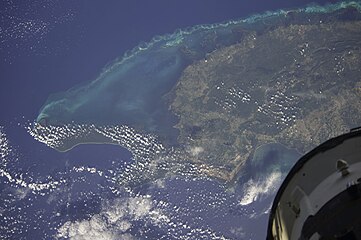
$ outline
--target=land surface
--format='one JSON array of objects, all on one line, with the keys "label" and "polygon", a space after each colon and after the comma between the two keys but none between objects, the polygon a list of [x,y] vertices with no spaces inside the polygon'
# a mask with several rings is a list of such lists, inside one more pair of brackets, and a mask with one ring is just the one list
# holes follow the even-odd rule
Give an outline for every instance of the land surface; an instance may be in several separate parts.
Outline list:
[{"label": "land surface", "polygon": [[307,152],[320,143],[332,137],[348,131],[352,128],[361,125],[361,21],[339,21],[326,23],[320,22],[315,23],[281,26],[262,33],[248,32],[240,43],[214,51],[205,58],[187,67],[177,85],[173,90],[174,99],[169,108],[181,119],[176,126],[180,131],[179,142],[186,147],[191,161],[198,164],[207,175],[231,182],[248,159],[252,158],[255,148],[267,143],[276,142],[303,153]]}]

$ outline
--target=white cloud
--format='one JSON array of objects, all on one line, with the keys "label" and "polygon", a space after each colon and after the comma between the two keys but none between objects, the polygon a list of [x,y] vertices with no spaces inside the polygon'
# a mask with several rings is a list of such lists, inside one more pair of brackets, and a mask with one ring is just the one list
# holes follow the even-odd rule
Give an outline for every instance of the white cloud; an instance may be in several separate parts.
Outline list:
[{"label": "white cloud", "polygon": [[75,240],[81,240],[85,239],[90,240],[112,240],[117,238],[112,231],[108,229],[106,225],[99,215],[94,215],[90,220],[86,220],[77,222],[73,222],[67,221],[62,227],[58,229],[58,233],[57,238],[65,238]]},{"label": "white cloud", "polygon": [[130,240],[135,238],[130,234],[126,232],[132,228],[131,220],[137,220],[149,217],[153,208],[152,200],[148,197],[142,196],[136,196],[138,197],[117,199],[113,202],[104,205],[102,211],[98,214],[93,215],[90,219],[72,222],[69,221],[65,223],[58,229],[57,238],[64,238],[74,240],[112,240],[119,239]]},{"label": "white cloud", "polygon": [[30,189],[28,188],[18,188],[15,190],[15,194],[18,198],[20,200],[24,199],[28,194],[29,192],[30,194]]},{"label": "white cloud", "polygon": [[123,232],[125,232],[131,228],[132,226],[132,225],[129,221],[123,220],[125,221],[120,221],[117,225],[118,229]]},{"label": "white cloud", "polygon": [[191,155],[196,157],[203,152],[204,152],[204,151],[203,147],[197,146],[193,147],[192,146],[189,150],[189,151]]},{"label": "white cloud", "polygon": [[266,196],[276,192],[276,191],[280,185],[281,181],[281,172],[277,171],[275,171],[263,178],[256,180],[250,179],[244,186],[244,193],[243,197],[240,201],[241,206],[242,205],[248,205],[256,201],[262,196]]},{"label": "white cloud", "polygon": [[166,186],[165,179],[158,179],[153,182],[153,183],[156,188],[159,188],[164,189]]},{"label": "white cloud", "polygon": [[245,232],[244,230],[241,226],[237,228],[235,227],[230,229],[230,232],[235,235],[239,238],[245,238]]},{"label": "white cloud", "polygon": [[133,198],[128,201],[128,206],[129,214],[133,215],[134,219],[138,220],[148,214],[152,207],[152,203],[149,199],[143,198]]}]

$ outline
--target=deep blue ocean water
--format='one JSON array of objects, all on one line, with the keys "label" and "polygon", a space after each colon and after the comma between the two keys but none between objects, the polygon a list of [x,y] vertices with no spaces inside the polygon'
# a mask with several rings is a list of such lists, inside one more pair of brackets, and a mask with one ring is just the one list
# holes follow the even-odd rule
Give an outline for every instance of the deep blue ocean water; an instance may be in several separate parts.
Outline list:
[{"label": "deep blue ocean water", "polygon": [[[106,64],[111,62],[143,41],[148,41],[154,36],[173,32],[177,29],[189,27],[200,24],[207,24],[242,18],[258,13],[280,9],[296,8],[312,2],[310,1],[231,1],[223,2],[212,0],[202,1],[115,1],[54,1],[50,4],[43,1],[34,1],[27,3],[4,1],[0,3],[1,22],[0,37],[0,110],[0,123],[14,150],[15,157],[8,164],[7,169],[19,175],[23,173],[23,178],[28,181],[47,181],[49,176],[67,181],[67,197],[83,200],[73,202],[71,206],[66,205],[67,199],[59,192],[45,198],[36,195],[30,200],[22,199],[16,204],[27,211],[11,211],[12,216],[25,214],[24,218],[10,223],[5,219],[0,217],[0,235],[11,229],[22,229],[24,224],[32,224],[27,227],[27,231],[18,231],[12,239],[37,239],[54,234],[54,230],[63,219],[70,220],[88,219],[91,215],[99,213],[102,206],[101,199],[105,196],[111,200],[112,192],[105,186],[104,179],[88,172],[83,174],[64,174],[70,169],[80,166],[107,170],[120,167],[121,163],[130,162],[130,153],[124,149],[109,145],[87,145],[79,146],[66,153],[60,153],[36,141],[27,133],[25,126],[38,116],[39,110],[51,93],[63,91],[96,78]],[[267,215],[258,216],[258,212],[267,211],[271,200],[268,193],[259,193],[256,197],[262,199],[246,207],[238,204],[240,198],[247,190],[246,185],[250,178],[262,187],[268,180],[258,173],[274,173],[287,171],[291,165],[280,166],[276,161],[285,158],[295,160],[300,156],[295,152],[276,145],[267,145],[256,154],[254,160],[240,177],[234,190],[224,190],[222,185],[212,181],[201,179],[195,181],[179,178],[172,178],[163,183],[168,187],[143,190],[145,194],[152,194],[157,202],[164,201],[181,209],[190,207],[195,210],[194,214],[173,216],[176,221],[193,223],[193,227],[208,227],[220,232],[225,228],[234,229],[234,233],[227,233],[232,237],[239,236],[237,232],[246,232],[244,238],[263,239],[265,227],[260,232],[257,224],[266,223]],[[14,189],[7,189],[8,183],[6,178],[2,178],[0,186],[1,197],[4,201]],[[27,221],[33,214],[51,218],[54,225],[45,225],[47,220],[36,222]],[[155,237],[161,235],[164,229],[151,234]],[[93,196],[82,199],[81,195],[86,192]],[[318,1],[320,5],[330,1]],[[210,201],[198,204],[206,198]],[[217,201],[223,204],[213,206]],[[212,200],[211,195],[217,196]]]}]

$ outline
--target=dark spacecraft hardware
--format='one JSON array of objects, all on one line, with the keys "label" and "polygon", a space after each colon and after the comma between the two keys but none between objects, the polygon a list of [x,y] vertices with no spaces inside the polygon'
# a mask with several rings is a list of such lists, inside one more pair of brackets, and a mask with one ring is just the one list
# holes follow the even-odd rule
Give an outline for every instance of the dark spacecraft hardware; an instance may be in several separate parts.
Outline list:
[{"label": "dark spacecraft hardware", "polygon": [[329,140],[315,148],[315,149],[303,156],[294,166],[282,184],[274,200],[269,219],[268,228],[267,239],[283,240],[290,239],[302,240],[307,239],[315,240],[318,239],[346,239],[350,240],[357,239],[361,239],[361,128],[357,128],[352,130],[348,133]]}]

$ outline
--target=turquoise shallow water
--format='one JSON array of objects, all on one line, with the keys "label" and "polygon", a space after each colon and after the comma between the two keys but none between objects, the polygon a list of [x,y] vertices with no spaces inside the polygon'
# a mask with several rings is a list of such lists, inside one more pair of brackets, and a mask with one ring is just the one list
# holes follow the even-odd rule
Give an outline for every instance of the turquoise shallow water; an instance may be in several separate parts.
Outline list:
[{"label": "turquoise shallow water", "polygon": [[277,143],[269,143],[271,144],[266,144],[259,147],[255,152],[253,158],[250,163],[251,167],[255,169],[256,171],[263,172],[267,169],[270,171],[279,171],[283,173],[287,173],[294,164],[302,155],[295,150],[286,148],[284,145]]},{"label": "turquoise shallow water", "polygon": [[44,124],[57,125],[72,123],[78,124],[89,123],[100,125],[106,125],[123,124],[170,139],[176,139],[177,132],[173,127],[176,122],[176,118],[169,110],[167,104],[169,100],[165,96],[176,84],[184,69],[190,64],[205,58],[210,53],[217,49],[240,42],[246,33],[252,31],[260,33],[274,27],[294,24],[335,20],[329,16],[331,12],[337,18],[348,16],[341,11],[347,8],[360,9],[360,4],[355,2],[342,3],[323,7],[315,6],[296,10],[271,12],[260,15],[255,15],[246,19],[233,21],[217,24],[196,26],[185,30],[179,30],[172,34],[156,37],[148,43],[141,44],[105,68],[98,78],[86,84],[72,88],[67,91],[51,95],[40,111],[37,121]]}]

